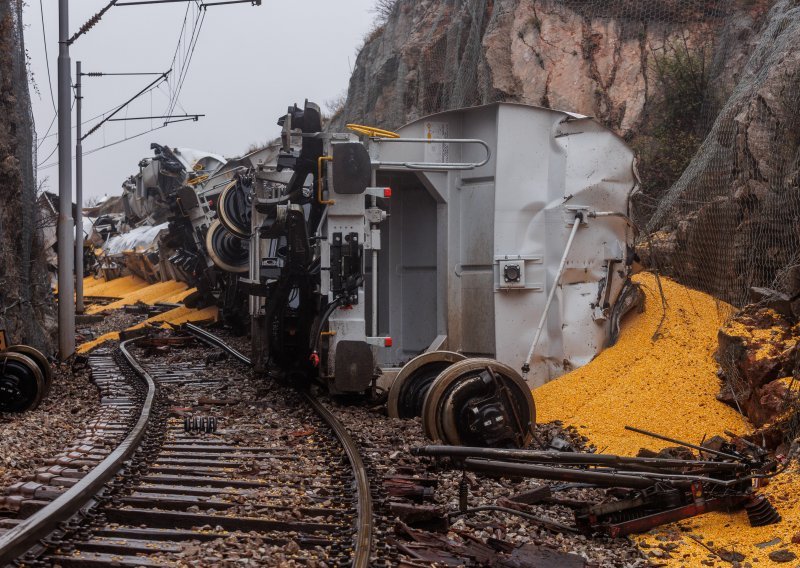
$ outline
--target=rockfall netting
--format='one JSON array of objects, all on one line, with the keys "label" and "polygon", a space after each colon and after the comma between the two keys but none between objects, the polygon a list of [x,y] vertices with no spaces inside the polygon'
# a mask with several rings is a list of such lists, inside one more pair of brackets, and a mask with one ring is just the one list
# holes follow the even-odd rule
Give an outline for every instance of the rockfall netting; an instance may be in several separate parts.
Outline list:
[{"label": "rockfall netting", "polygon": [[792,296],[800,292],[788,268],[798,263],[800,200],[798,196],[800,130],[798,126],[800,83],[800,7],[792,0],[398,0],[390,10],[384,5],[386,21],[369,36],[358,58],[345,102],[332,119],[334,129],[354,120],[392,128],[430,113],[498,101],[517,101],[593,115],[626,139],[637,152],[642,188],[634,200],[633,215],[642,229],[641,255],[646,264],[738,307],[746,303],[751,286],[774,287]]},{"label": "rockfall netting", "polygon": [[35,132],[28,88],[28,73],[22,19],[23,0],[0,0],[0,285],[0,329],[7,331],[9,342],[26,343],[50,353],[51,338],[55,325],[53,298],[47,278],[37,201],[37,188],[35,175],[36,153]]},{"label": "rockfall netting", "polygon": [[794,2],[776,2],[766,16],[760,36],[731,94],[725,98],[708,132],[680,178],[654,204],[654,211],[646,223],[647,249],[652,252],[651,263],[674,274],[684,282],[739,306],[748,302],[750,287],[772,287],[793,297],[800,293],[794,267],[800,260],[800,89],[800,7]]}]

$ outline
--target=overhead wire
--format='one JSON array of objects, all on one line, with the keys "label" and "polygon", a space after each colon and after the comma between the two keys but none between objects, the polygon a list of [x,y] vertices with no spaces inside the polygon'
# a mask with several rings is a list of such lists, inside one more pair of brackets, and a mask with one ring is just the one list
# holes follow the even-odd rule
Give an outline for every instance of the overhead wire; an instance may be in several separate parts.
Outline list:
[{"label": "overhead wire", "polygon": [[52,86],[51,73],[49,63],[49,56],[47,48],[47,44],[45,30],[45,26],[43,8],[43,0],[39,0],[40,6],[41,23],[42,27],[42,33],[46,63],[47,74],[50,96],[54,112],[58,113]]},{"label": "overhead wire", "polygon": [[[117,110],[121,105],[117,105],[113,107],[88,119],[82,120],[81,125],[83,126],[88,124],[99,118],[103,118],[107,115]],[[44,141],[45,139],[57,136],[58,132],[55,132],[39,138],[40,141]],[[161,85],[163,82],[155,86],[165,97],[169,98],[168,95],[161,91]],[[77,125],[73,125],[72,128],[73,130],[77,128]],[[154,88],[149,91],[155,90]]]},{"label": "overhead wire", "polygon": [[[54,112],[54,115],[45,133],[45,139],[50,132],[58,116],[57,106],[55,102],[55,98],[52,87],[51,73],[49,63],[49,56],[47,47],[46,32],[44,19],[43,0],[39,0],[43,42],[46,64],[47,75],[50,97]],[[43,138],[41,138],[37,146],[37,152],[41,147]]]},{"label": "overhead wire", "polygon": [[[168,99],[167,114],[172,114],[176,105],[183,108],[178,99],[190,67],[205,17],[205,10],[202,10],[202,3],[196,0],[187,4],[183,22],[176,47],[167,76],[173,71],[182,45],[185,45],[185,53],[181,59],[180,69],[174,90],[170,81],[164,80],[148,87],[137,95],[137,97],[81,122],[84,125],[98,118],[104,118],[117,113],[138,97],[152,91],[157,88],[160,90],[161,82],[166,82],[171,93],[165,95]],[[161,125],[133,135],[124,137],[120,139],[83,152],[84,156],[164,128],[173,122],[167,122]],[[188,43],[185,42],[185,34],[189,17],[189,11],[193,3],[197,9]],[[57,143],[51,153],[38,165],[36,169],[44,169],[56,166],[59,162],[46,163],[58,149]],[[58,135],[50,131],[57,117],[56,113],[44,136],[39,141],[38,150],[46,139]],[[50,85],[51,102],[56,110],[55,100],[52,89],[52,83],[49,72],[49,58],[47,62],[48,72],[48,81]],[[44,37],[44,17],[42,11],[42,28]],[[103,12],[116,3],[110,2]],[[40,8],[44,1],[40,0]],[[71,105],[74,107],[75,98]]]},{"label": "overhead wire", "polygon": [[200,21],[195,38],[190,50],[187,61],[184,67],[183,74],[177,88],[177,93],[169,114],[174,112],[175,105],[179,103],[179,98],[183,85],[188,74],[191,63],[203,25],[206,13],[204,10],[201,16]]},{"label": "overhead wire", "polygon": [[[179,97],[186,77],[189,69],[205,16],[205,11],[200,9],[198,3],[197,12],[194,17],[194,22],[192,26],[192,31],[186,49],[186,53],[182,58],[180,69],[177,74],[178,78],[165,114],[173,114],[175,106],[179,104]],[[179,50],[185,36],[182,35],[176,48],[176,56]]]},{"label": "overhead wire", "polygon": [[[125,142],[145,135],[151,132],[165,128],[168,124],[163,124],[161,125],[133,135],[93,148],[83,152],[83,156],[87,156],[106,148],[120,144]],[[55,162],[47,163],[38,167],[39,170],[56,166],[60,163],[57,161]],[[73,160],[76,158],[73,155]]]},{"label": "overhead wire", "polygon": [[[58,148],[58,144],[55,144],[54,148],[53,149],[48,156],[39,162],[40,163],[44,163],[50,158],[51,158]],[[77,99],[73,96],[73,98],[70,110],[74,109],[75,104]],[[40,147],[41,147],[41,143],[38,147],[37,145],[37,152]],[[37,169],[40,167],[37,163]]]},{"label": "overhead wire", "polygon": [[[191,4],[187,3],[182,26],[179,35],[174,54],[172,60],[170,64],[170,69],[174,69],[177,58],[182,41],[183,37],[186,27],[188,19],[189,11]],[[171,86],[168,81],[168,85],[171,90]],[[171,99],[171,91],[170,93],[170,101]]]}]

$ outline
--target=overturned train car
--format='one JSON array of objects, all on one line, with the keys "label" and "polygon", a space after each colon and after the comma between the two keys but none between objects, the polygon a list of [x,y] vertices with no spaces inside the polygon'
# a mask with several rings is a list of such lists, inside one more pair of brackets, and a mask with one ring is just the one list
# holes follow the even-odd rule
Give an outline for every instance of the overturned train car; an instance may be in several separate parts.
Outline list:
[{"label": "overturned train car", "polygon": [[633,154],[621,139],[590,118],[531,106],[503,103],[442,113],[417,120],[394,133],[352,124],[355,133],[323,133],[318,107],[308,102],[303,109],[294,106],[281,119],[283,147],[274,163],[262,162],[252,169],[248,188],[243,183],[224,225],[243,229],[250,222],[249,277],[238,284],[249,294],[254,352],[260,369],[273,363],[298,380],[320,379],[332,393],[363,392],[382,377],[395,377],[389,396],[389,414],[404,416],[421,414],[430,437],[456,443],[522,445],[535,416],[529,389],[589,361],[608,343],[632,266],[634,229],[628,217],[629,196],[637,185]]},{"label": "overturned train car", "polygon": [[[130,177],[123,185],[124,214],[118,219],[99,219],[103,223],[94,231],[103,251],[98,267],[105,272],[128,270],[149,281],[174,279],[186,282],[198,290],[184,301],[191,307],[202,307],[213,304],[219,305],[223,319],[233,328],[245,331],[248,322],[247,297],[238,287],[239,276],[249,270],[249,201],[242,205],[234,198],[248,193],[254,164],[267,158],[270,148],[231,160],[203,151],[150,144],[155,157],[140,160],[138,173]],[[246,207],[247,227],[238,229],[220,221],[231,217],[230,207]]]}]

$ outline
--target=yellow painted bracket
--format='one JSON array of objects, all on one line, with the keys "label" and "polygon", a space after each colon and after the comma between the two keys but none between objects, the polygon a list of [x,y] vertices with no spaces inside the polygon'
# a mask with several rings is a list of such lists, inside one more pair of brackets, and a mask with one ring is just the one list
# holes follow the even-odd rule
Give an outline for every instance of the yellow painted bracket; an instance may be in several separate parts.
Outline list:
[{"label": "yellow painted bracket", "polygon": [[209,178],[209,174],[203,174],[187,180],[185,184],[192,186],[196,185],[205,181]]},{"label": "yellow painted bracket", "polygon": [[351,130],[363,135],[374,138],[400,138],[399,134],[395,132],[371,126],[350,123],[345,126]]},{"label": "yellow painted bracket", "polygon": [[323,181],[322,166],[323,162],[328,161],[332,161],[332,156],[320,156],[318,159],[318,203],[325,205],[330,204],[334,204],[336,200],[323,200]]}]

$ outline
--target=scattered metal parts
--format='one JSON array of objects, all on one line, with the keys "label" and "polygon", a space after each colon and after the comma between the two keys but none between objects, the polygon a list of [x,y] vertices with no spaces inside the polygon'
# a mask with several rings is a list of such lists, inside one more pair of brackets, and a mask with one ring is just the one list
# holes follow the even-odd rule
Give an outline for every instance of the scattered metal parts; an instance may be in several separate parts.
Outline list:
[{"label": "scattered metal parts", "polygon": [[472,358],[455,363],[440,373],[430,387],[424,402],[422,416],[423,429],[430,439],[453,445],[515,447],[524,447],[530,443],[535,422],[535,406],[530,389],[517,371],[507,365],[491,359]]},{"label": "scattered metal parts", "polygon": [[455,363],[467,359],[464,355],[449,351],[433,351],[424,353],[414,358],[404,365],[396,377],[390,388],[387,406],[388,415],[393,418],[412,418],[421,415],[425,398],[431,385],[440,373]]},{"label": "scattered metal parts", "polygon": [[[491,475],[532,477],[540,479],[587,483],[610,488],[621,488],[617,493],[618,500],[596,504],[564,503],[575,508],[576,523],[585,533],[602,532],[613,537],[646,531],[656,526],[712,511],[729,510],[745,507],[753,527],[780,522],[780,516],[763,495],[753,495],[753,479],[774,474],[778,465],[761,452],[753,451],[752,455],[734,455],[725,443],[722,450],[710,451],[714,459],[700,460],[621,456],[606,454],[469,447],[429,446],[413,450],[414,454],[442,457],[456,460],[458,467]],[[547,501],[551,497],[535,492],[522,496],[523,501]]]},{"label": "scattered metal parts", "polygon": [[756,527],[775,524],[781,521],[781,516],[767,498],[762,495],[753,495],[744,505],[751,526]]},{"label": "scattered metal parts", "polygon": [[216,417],[202,416],[204,417],[194,416],[188,416],[184,418],[184,431],[188,433],[198,432],[199,433],[212,433],[216,432],[218,423]]}]

